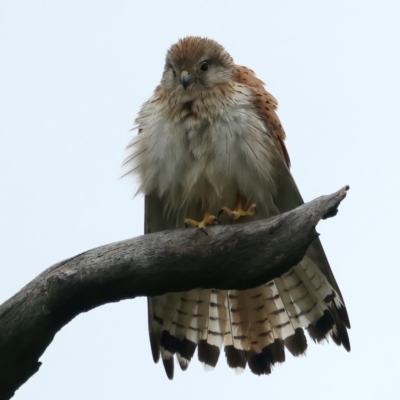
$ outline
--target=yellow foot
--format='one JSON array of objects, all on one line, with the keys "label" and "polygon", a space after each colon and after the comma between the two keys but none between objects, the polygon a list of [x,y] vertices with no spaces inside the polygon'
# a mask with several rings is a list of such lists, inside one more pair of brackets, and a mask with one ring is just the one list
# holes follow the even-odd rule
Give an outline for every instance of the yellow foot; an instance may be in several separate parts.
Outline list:
[{"label": "yellow foot", "polygon": [[251,204],[245,212],[242,207],[242,201],[240,196],[236,206],[233,211],[229,209],[229,208],[225,206],[219,211],[218,216],[218,217],[223,213],[225,214],[234,221],[236,221],[240,218],[246,216],[251,216],[255,214],[257,214],[257,208],[255,203]]},{"label": "yellow foot", "polygon": [[204,228],[209,225],[213,225],[220,224],[220,221],[213,215],[208,212],[206,212],[202,221],[198,221],[188,218],[185,219],[185,227],[193,226],[195,227]]}]

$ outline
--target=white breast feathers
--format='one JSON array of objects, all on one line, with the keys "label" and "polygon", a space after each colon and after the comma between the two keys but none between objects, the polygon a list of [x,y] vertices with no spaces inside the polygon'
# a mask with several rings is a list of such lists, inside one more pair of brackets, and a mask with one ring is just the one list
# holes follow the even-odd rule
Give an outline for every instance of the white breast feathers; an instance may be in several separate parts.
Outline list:
[{"label": "white breast feathers", "polygon": [[177,102],[169,103],[156,94],[143,106],[137,119],[139,133],[128,147],[130,154],[127,161],[130,170],[139,177],[139,192],[146,194],[156,193],[160,198],[165,199],[165,205],[171,209],[181,209],[190,204],[201,202],[203,208],[212,212],[224,205],[232,206],[237,192],[246,193],[249,201],[265,207],[265,214],[276,213],[272,198],[275,192],[276,166],[283,164],[265,125],[259,117],[252,103],[250,90],[243,85],[235,84],[232,96],[225,97],[223,102],[216,97],[201,97],[201,105],[209,110],[206,119],[203,112],[198,113],[199,108],[198,99],[184,102],[177,114]]}]

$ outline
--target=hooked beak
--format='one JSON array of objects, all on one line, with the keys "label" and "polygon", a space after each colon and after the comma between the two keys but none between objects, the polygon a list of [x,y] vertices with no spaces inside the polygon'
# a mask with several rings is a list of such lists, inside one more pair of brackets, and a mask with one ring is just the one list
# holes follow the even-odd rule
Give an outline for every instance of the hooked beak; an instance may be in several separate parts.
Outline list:
[{"label": "hooked beak", "polygon": [[180,80],[185,90],[189,85],[190,85],[192,81],[192,77],[188,71],[184,70],[181,72],[180,79]]}]

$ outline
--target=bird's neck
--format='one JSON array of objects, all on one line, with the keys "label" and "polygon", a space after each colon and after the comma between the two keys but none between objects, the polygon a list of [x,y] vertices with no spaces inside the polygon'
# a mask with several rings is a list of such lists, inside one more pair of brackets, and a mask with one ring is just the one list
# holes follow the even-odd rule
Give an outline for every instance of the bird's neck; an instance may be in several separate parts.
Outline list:
[{"label": "bird's neck", "polygon": [[222,85],[218,85],[212,88],[205,90],[197,90],[193,89],[174,91],[165,90],[161,87],[157,88],[155,94],[160,105],[161,111],[170,116],[176,121],[189,118],[197,120],[209,120],[223,114],[228,106],[234,102],[235,90],[232,84],[228,83]]}]

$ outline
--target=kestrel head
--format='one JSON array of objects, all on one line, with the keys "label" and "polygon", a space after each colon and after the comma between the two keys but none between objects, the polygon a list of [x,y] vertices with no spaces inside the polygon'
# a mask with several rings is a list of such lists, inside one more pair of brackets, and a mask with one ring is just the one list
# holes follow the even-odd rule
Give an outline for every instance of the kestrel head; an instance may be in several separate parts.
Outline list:
[{"label": "kestrel head", "polygon": [[217,85],[227,83],[232,77],[234,70],[234,63],[232,58],[226,50],[219,44],[211,39],[190,36],[180,40],[169,49],[166,58],[166,62],[161,83],[164,88],[168,90],[193,90],[198,91],[207,90]]}]

